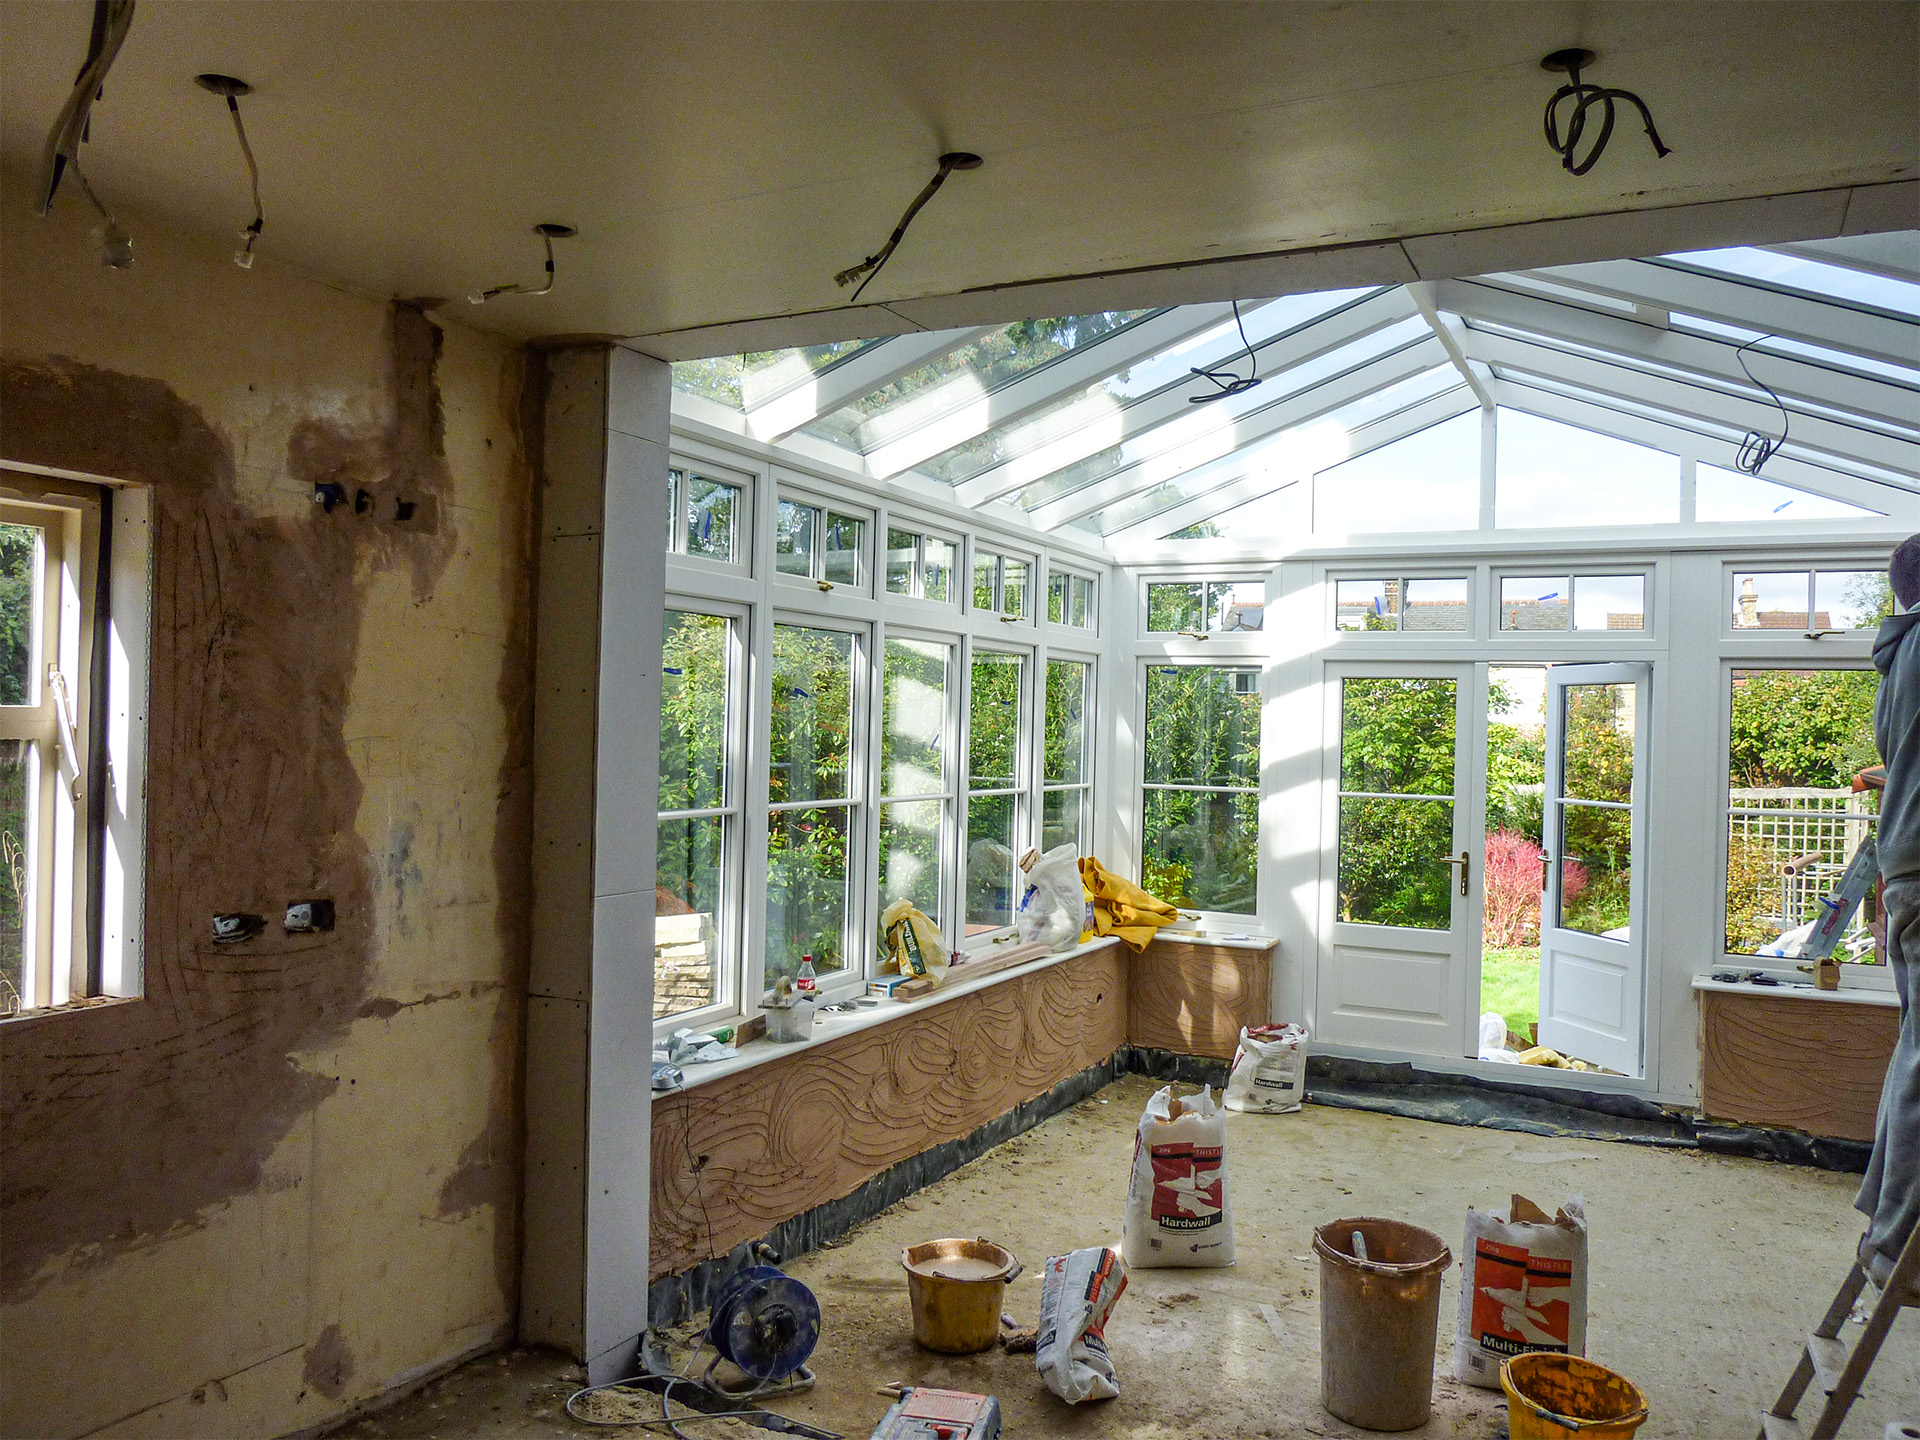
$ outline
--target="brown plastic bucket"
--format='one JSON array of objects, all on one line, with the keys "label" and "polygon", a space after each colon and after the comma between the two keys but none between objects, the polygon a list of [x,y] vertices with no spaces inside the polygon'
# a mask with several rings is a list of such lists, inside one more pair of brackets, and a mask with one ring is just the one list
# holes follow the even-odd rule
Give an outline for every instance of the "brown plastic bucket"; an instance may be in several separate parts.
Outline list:
[{"label": "brown plastic bucket", "polygon": [[944,1353],[963,1354],[979,1352],[991,1347],[999,1337],[1006,1286],[1023,1268],[1011,1252],[983,1239],[941,1239],[905,1248],[901,1258],[908,1275],[914,1336],[920,1346]]},{"label": "brown plastic bucket", "polygon": [[[1321,1261],[1321,1310],[1322,1404],[1330,1413],[1351,1424],[1378,1431],[1402,1431],[1422,1426],[1430,1417],[1442,1274],[1452,1261],[1450,1251],[1440,1237],[1420,1227],[1389,1219],[1363,1217],[1337,1220],[1314,1230],[1314,1248]],[[1356,1230],[1364,1237],[1367,1259],[1356,1256],[1352,1239]]]}]

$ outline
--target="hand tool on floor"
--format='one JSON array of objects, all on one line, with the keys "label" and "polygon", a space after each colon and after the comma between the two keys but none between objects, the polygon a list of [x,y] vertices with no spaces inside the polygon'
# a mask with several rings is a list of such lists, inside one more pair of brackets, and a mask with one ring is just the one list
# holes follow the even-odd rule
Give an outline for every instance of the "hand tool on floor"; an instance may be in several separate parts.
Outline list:
[{"label": "hand tool on floor", "polygon": [[905,1389],[896,1403],[885,1413],[870,1440],[998,1440],[1002,1433],[1002,1419],[996,1397],[925,1387]]}]

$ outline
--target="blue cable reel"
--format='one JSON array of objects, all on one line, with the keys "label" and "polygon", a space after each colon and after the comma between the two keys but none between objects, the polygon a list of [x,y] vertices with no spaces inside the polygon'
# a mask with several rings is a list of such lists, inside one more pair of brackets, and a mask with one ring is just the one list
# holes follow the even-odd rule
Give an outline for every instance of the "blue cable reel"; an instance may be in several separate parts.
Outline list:
[{"label": "blue cable reel", "polygon": [[[737,1398],[757,1394],[793,1377],[792,1389],[811,1384],[814,1377],[804,1364],[818,1343],[821,1313],[817,1300],[806,1286],[772,1265],[759,1264],[744,1268],[727,1281],[712,1307],[707,1339],[716,1355],[707,1368],[704,1383],[715,1390]],[[735,1391],[718,1383],[713,1372],[723,1358],[755,1382],[750,1389]]]}]

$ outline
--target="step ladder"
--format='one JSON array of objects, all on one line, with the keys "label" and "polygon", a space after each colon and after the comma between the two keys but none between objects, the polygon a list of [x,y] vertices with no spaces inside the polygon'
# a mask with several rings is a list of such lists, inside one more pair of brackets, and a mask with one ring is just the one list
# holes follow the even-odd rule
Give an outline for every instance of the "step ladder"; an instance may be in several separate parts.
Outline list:
[{"label": "step ladder", "polygon": [[[1821,1323],[1808,1337],[1795,1370],[1773,1406],[1761,1418],[1760,1440],[1834,1440],[1902,1306],[1920,1307],[1920,1230],[1919,1226],[1906,1243],[1851,1355],[1840,1332],[1869,1280],[1857,1257]],[[1810,1384],[1817,1380],[1827,1399],[1810,1432],[1793,1415]]]}]

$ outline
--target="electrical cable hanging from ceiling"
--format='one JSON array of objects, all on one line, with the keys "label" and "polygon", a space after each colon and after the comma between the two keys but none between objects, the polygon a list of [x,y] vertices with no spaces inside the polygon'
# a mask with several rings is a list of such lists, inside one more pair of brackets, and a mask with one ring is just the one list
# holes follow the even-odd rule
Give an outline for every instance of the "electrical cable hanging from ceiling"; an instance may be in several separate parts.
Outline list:
[{"label": "electrical cable hanging from ceiling", "polygon": [[478,305],[505,295],[543,296],[551,292],[554,287],[556,272],[553,245],[555,239],[571,238],[578,234],[576,227],[558,223],[544,222],[533,227],[533,232],[541,237],[545,250],[545,283],[537,287],[519,283],[506,284],[472,292],[467,296],[470,303]]},{"label": "electrical cable hanging from ceiling", "polygon": [[843,288],[857,279],[862,280],[848,303],[857,302],[861,293],[885,265],[918,213],[944,183],[948,175],[955,170],[972,170],[980,168],[983,163],[982,156],[968,152],[948,152],[939,158],[938,171],[907,207],[899,222],[882,248],[858,264],[834,275],[835,284]]},{"label": "electrical cable hanging from ceiling", "polygon": [[196,76],[196,84],[225,99],[249,176],[254,213],[253,221],[239,234],[243,244],[233,257],[234,263],[242,269],[251,269],[254,257],[254,247],[264,227],[263,207],[261,202],[258,166],[247,136],[238,104],[238,98],[252,93],[253,87],[249,83],[231,76],[214,73],[204,73]]},{"label": "electrical cable hanging from ceiling", "polygon": [[1782,415],[1782,434],[1777,440],[1757,430],[1749,430],[1740,444],[1735,461],[1736,469],[1757,478],[1763,465],[1787,442],[1790,431],[1790,412],[1772,387],[1757,379],[1746,362],[1744,351],[1775,337],[1766,334],[1746,342],[1735,351],[1735,358],[1751,383],[1766,392]]},{"label": "electrical cable hanging from ceiling", "polygon": [[1191,374],[1208,380],[1217,387],[1214,392],[1187,397],[1190,404],[1203,404],[1210,403],[1243,393],[1265,382],[1258,374],[1257,355],[1246,334],[1237,299],[1231,305],[1246,357],[1250,363],[1250,373],[1245,376],[1223,366],[1212,368],[1191,368]]},{"label": "electrical cable hanging from ceiling", "polygon": [[130,30],[135,8],[134,0],[95,0],[88,50],[75,81],[48,134],[36,196],[37,214],[48,216],[65,173],[70,169],[103,222],[100,259],[108,268],[123,269],[132,265],[132,242],[82,174],[79,161],[80,147],[90,139],[91,108],[104,94],[104,79]]},{"label": "electrical cable hanging from ceiling", "polygon": [[[1569,82],[1555,91],[1545,106],[1544,127],[1548,143],[1561,157],[1562,167],[1575,176],[1582,176],[1592,169],[1605,149],[1615,124],[1615,100],[1630,101],[1639,111],[1647,134],[1658,159],[1672,153],[1660,138],[1645,102],[1631,91],[1583,83],[1579,72],[1596,60],[1594,52],[1575,46],[1550,53],[1540,62],[1543,69],[1569,75]],[[1584,134],[1590,107],[1600,106],[1601,125],[1585,160],[1576,160],[1576,150]],[[1558,120],[1561,102],[1571,99],[1574,103],[1563,133]]]}]

